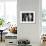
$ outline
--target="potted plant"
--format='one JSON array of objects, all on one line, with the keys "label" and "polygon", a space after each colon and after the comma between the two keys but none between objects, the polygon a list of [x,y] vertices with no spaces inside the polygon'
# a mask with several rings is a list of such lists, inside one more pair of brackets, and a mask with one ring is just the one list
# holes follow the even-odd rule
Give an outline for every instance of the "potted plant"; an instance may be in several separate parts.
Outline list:
[{"label": "potted plant", "polygon": [[3,18],[0,18],[0,27],[2,27],[3,26],[5,21],[4,20]]}]

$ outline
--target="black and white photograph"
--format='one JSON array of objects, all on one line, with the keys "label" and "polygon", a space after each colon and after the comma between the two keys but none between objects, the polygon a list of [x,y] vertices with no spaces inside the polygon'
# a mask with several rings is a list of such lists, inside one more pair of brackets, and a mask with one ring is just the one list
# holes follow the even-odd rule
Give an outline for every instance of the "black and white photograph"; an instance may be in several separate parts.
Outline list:
[{"label": "black and white photograph", "polygon": [[23,23],[35,23],[35,12],[33,11],[21,11],[20,14],[20,22]]}]

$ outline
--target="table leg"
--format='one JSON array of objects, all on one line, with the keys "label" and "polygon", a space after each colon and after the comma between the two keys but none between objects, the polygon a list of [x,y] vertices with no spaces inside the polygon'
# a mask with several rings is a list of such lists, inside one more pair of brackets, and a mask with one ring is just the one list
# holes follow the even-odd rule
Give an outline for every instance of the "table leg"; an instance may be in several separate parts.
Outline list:
[{"label": "table leg", "polygon": [[2,31],[1,33],[1,43],[2,41]]}]

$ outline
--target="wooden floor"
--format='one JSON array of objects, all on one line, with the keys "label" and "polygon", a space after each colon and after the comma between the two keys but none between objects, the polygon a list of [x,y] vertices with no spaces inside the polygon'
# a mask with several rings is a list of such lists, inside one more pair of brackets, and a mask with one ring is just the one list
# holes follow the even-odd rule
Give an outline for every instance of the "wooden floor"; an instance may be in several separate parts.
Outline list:
[{"label": "wooden floor", "polygon": [[4,42],[0,42],[0,46],[5,46],[5,42],[3,41]]},{"label": "wooden floor", "polygon": [[[46,43],[41,45],[36,43],[33,43],[32,46],[46,46]],[[0,40],[0,46],[5,46],[5,41],[1,42]]]}]

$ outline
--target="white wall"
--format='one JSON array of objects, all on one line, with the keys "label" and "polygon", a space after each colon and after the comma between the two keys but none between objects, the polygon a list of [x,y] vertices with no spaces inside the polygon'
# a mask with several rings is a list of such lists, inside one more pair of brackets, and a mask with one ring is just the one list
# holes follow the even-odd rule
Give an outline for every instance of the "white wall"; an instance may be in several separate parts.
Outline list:
[{"label": "white wall", "polygon": [[[42,4],[41,6],[42,2],[41,4],[42,0],[18,0],[17,5],[17,15],[18,13],[17,17],[18,19],[17,20],[18,32],[18,39],[24,39],[22,38],[27,39],[31,40],[30,41],[30,42],[35,43],[39,43],[40,41],[40,36],[41,32],[40,28],[41,24],[41,8]],[[20,23],[20,11],[35,11],[36,22],[33,24],[31,24],[27,23],[29,24],[24,24]]]}]

